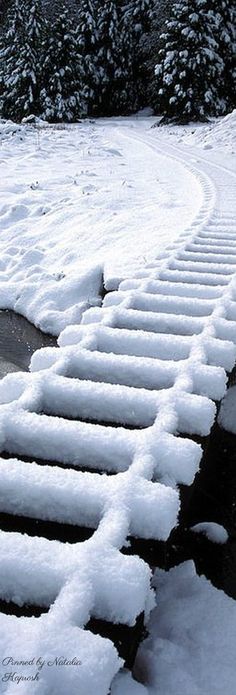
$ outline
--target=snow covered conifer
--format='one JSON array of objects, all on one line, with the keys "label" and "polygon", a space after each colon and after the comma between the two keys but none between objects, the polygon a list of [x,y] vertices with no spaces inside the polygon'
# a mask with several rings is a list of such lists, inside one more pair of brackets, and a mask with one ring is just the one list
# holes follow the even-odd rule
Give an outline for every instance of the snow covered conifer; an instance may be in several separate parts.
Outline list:
[{"label": "snow covered conifer", "polygon": [[39,109],[39,98],[41,74],[40,71],[40,54],[44,28],[44,23],[42,17],[42,13],[41,0],[28,0],[22,5],[19,0],[15,0],[13,7],[9,15],[7,32],[4,40],[5,48],[2,55],[3,59],[3,76],[2,111],[3,116],[12,118],[19,121],[24,117],[32,113],[37,114]]},{"label": "snow covered conifer", "polygon": [[2,116],[8,118],[16,118],[17,99],[20,93],[20,85],[21,77],[18,65],[19,53],[22,49],[24,45],[25,33],[25,12],[19,0],[15,0],[13,6],[9,12],[6,32],[2,39],[1,54],[1,69],[2,101]]},{"label": "snow covered conifer", "polygon": [[44,86],[40,94],[42,116],[47,120],[54,122],[77,120],[80,116],[85,114],[86,110],[83,85],[83,76],[84,74],[81,56],[79,52],[78,45],[72,23],[67,10],[63,7],[62,11],[55,20],[46,40],[44,47],[44,58],[42,68]]},{"label": "snow covered conifer", "polygon": [[130,0],[123,8],[122,12],[121,27],[122,25],[121,35],[123,38],[123,48],[122,53],[125,57],[127,69],[127,89],[129,93],[129,98],[130,104],[133,109],[137,108],[145,102],[147,83],[147,73],[146,69],[144,44],[143,40],[144,34],[148,34],[150,30],[153,13],[154,0]]},{"label": "snow covered conifer", "polygon": [[154,12],[154,4],[153,0],[134,0],[133,20],[134,42],[134,57],[133,61],[134,79],[136,86],[138,99],[137,100],[136,106],[143,106],[145,103],[147,88],[147,70],[143,58],[143,54],[141,44],[142,38],[145,33],[148,37],[151,28],[151,24]]},{"label": "snow covered conifer", "polygon": [[24,106],[24,111],[39,114],[39,98],[42,78],[41,71],[42,55],[41,51],[46,29],[46,24],[44,20],[41,0],[27,0],[26,5],[27,16],[26,19],[26,36],[25,45],[22,52],[22,65],[25,78],[26,96]]},{"label": "snow covered conifer", "polygon": [[3,107],[3,100],[4,80],[4,70],[5,62],[4,64],[5,59],[4,57],[5,49],[4,42],[1,36],[0,37],[0,116],[1,118]]},{"label": "snow covered conifer", "polygon": [[83,56],[84,74],[83,80],[85,92],[87,96],[87,108],[89,113],[93,112],[94,105],[96,101],[96,95],[98,90],[99,80],[98,49],[97,9],[97,4],[96,0],[80,0],[76,17],[77,26],[76,27],[76,40],[79,53]]},{"label": "snow covered conifer", "polygon": [[[115,113],[126,113],[132,110],[136,101],[138,87],[134,80],[134,65],[137,54],[137,49],[139,38],[138,28],[134,32],[133,15],[133,2],[125,3],[112,0],[106,0],[99,6],[98,17],[99,51],[100,77],[101,90],[100,101],[100,108],[102,113],[110,114]],[[150,0],[143,0],[146,2]]]},{"label": "snow covered conifer", "polygon": [[145,77],[145,91],[146,103],[153,104],[153,93],[155,94],[156,89],[155,66],[157,62],[157,58],[160,47],[160,37],[164,30],[164,26],[167,19],[171,16],[173,4],[171,0],[154,0],[153,7],[151,12],[148,30],[140,36],[139,47],[141,55],[141,61],[142,71]]},{"label": "snow covered conifer", "polygon": [[236,53],[236,7],[235,0],[221,0],[219,11],[220,13],[220,22],[218,32],[219,50],[224,62],[224,76],[222,82],[222,95],[227,101],[228,108],[232,108],[236,106],[236,63],[235,59]]},{"label": "snow covered conifer", "polygon": [[192,120],[206,120],[208,116],[216,116],[224,113],[226,106],[225,100],[221,98],[220,87],[224,72],[224,62],[219,52],[219,46],[217,40],[217,27],[218,19],[209,6],[208,0],[181,0],[175,2],[172,9],[172,18],[166,21],[166,29],[161,38],[161,47],[158,54],[158,62],[156,66],[156,81],[155,104],[157,111],[164,115],[164,121],[170,120],[183,123]]},{"label": "snow covered conifer", "polygon": [[99,48],[98,54],[100,85],[100,96],[99,100],[100,104],[101,112],[109,115],[116,111],[119,88],[118,84],[122,74],[121,64],[122,60],[120,40],[118,9],[117,3],[113,0],[105,0],[100,5],[98,12],[98,26]]},{"label": "snow covered conifer", "polygon": [[150,27],[150,22],[152,17],[153,7],[153,0],[131,0],[130,7],[130,11],[132,15],[132,20],[133,30],[136,35],[140,35],[147,32]]}]

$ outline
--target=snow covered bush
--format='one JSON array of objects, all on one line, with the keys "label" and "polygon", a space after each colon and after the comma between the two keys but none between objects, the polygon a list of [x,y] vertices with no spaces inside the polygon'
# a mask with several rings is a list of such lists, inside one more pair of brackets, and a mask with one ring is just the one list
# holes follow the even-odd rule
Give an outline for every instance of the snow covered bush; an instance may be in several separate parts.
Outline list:
[{"label": "snow covered bush", "polygon": [[219,32],[223,31],[223,20],[222,11],[225,1],[207,0],[180,0],[175,2],[172,9],[172,17],[166,21],[166,28],[161,37],[161,47],[158,54],[158,61],[155,69],[156,79],[155,105],[158,112],[164,115],[164,121],[171,120],[184,123],[193,120],[206,120],[208,116],[215,116],[223,114],[228,106],[222,87],[225,70],[225,64],[219,39]]}]

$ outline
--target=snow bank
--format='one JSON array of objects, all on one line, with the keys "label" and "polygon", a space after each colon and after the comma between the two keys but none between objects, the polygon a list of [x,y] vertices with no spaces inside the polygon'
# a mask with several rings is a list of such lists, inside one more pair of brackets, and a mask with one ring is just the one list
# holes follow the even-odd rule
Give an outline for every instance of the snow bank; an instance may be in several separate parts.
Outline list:
[{"label": "snow bank", "polygon": [[147,683],[147,690],[150,695],[201,695],[233,695],[235,691],[235,653],[236,631],[236,610],[235,601],[213,587],[205,578],[197,576],[192,562],[188,562],[166,573],[157,569],[154,582],[157,592],[157,607],[152,613],[149,625],[150,635],[140,649],[135,670]]},{"label": "snow bank", "polygon": [[21,125],[13,122],[14,121],[2,119],[0,117],[0,142],[2,142],[10,137],[21,134],[23,140],[23,136],[24,130]]},{"label": "snow bank", "polygon": [[[166,137],[174,144],[183,144],[195,149],[194,155],[197,157],[191,161],[198,163],[197,155],[200,155],[201,149],[206,155],[208,160],[217,161],[220,166],[228,165],[234,172],[235,168],[234,156],[236,152],[236,110],[233,110],[232,112],[223,117],[211,119],[209,123],[205,125],[193,122],[186,126],[166,126],[158,130],[158,136],[164,139]],[[219,155],[217,160],[216,158],[217,153]]]},{"label": "snow bank", "polygon": [[[79,323],[83,313],[89,306],[97,306],[101,305],[102,275],[102,268],[98,266],[86,271],[79,277],[77,273],[72,273],[70,277],[64,277],[60,274],[46,277],[35,264],[39,257],[43,258],[41,252],[25,251],[17,261],[17,268],[15,268],[14,279],[11,285],[11,290],[9,296],[9,284],[0,281],[0,303],[1,309],[11,309],[24,315],[44,332],[58,335],[63,328],[69,324]],[[28,281],[24,279],[24,275],[28,277]],[[5,260],[3,254],[2,263]]]},{"label": "snow bank", "polygon": [[236,108],[233,112],[220,119],[216,119],[212,125],[204,127],[196,132],[197,141],[199,142],[204,149],[219,148],[234,153],[236,150]]}]

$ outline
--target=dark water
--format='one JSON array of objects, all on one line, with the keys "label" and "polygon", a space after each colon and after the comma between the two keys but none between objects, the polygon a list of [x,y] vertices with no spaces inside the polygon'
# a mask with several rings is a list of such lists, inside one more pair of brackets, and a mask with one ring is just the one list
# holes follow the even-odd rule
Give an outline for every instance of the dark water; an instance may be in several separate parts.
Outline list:
[{"label": "dark water", "polygon": [[31,357],[34,351],[42,347],[57,345],[56,338],[42,332],[34,326],[22,316],[12,311],[0,311],[0,378],[4,377],[7,373],[22,370],[27,371],[29,367]]}]

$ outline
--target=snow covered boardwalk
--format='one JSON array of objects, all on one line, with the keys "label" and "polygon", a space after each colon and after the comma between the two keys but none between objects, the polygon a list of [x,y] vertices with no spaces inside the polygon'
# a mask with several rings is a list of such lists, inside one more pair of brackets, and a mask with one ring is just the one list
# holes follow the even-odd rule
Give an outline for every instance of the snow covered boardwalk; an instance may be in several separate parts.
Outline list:
[{"label": "snow covered boardwalk", "polygon": [[[0,437],[2,457],[0,461],[0,507],[3,515],[75,526],[88,531],[86,539],[64,543],[44,537],[4,530],[0,534],[1,577],[0,599],[22,606],[39,606],[48,611],[37,618],[0,615],[5,634],[1,650],[4,655],[16,651],[23,642],[28,657],[49,652],[50,660],[58,654],[73,653],[82,662],[76,672],[69,668],[62,682],[60,673],[52,672],[46,665],[40,676],[40,683],[24,683],[19,693],[47,695],[52,692],[86,695],[107,695],[112,679],[122,664],[113,643],[85,629],[91,617],[111,623],[134,626],[141,613],[149,614],[154,602],[150,585],[151,569],[140,557],[124,554],[130,538],[165,541],[178,522],[179,502],[178,484],[191,485],[198,470],[202,454],[201,446],[190,437],[209,435],[215,418],[216,404],[226,394],[227,376],[236,363],[236,225],[232,211],[232,173],[227,174],[220,182],[216,199],[213,181],[219,182],[214,165],[204,164],[199,174],[205,192],[203,205],[193,226],[161,257],[134,273],[134,277],[117,283],[112,277],[106,279],[107,293],[101,307],[91,307],[83,313],[80,324],[66,327],[59,337],[59,348],[43,348],[33,355],[30,374],[10,374],[0,384]],[[182,159],[176,148],[168,145],[168,157]],[[8,686],[3,692],[13,695],[13,686]],[[154,148],[154,135],[149,141]],[[138,131],[133,137],[142,138]]]}]

